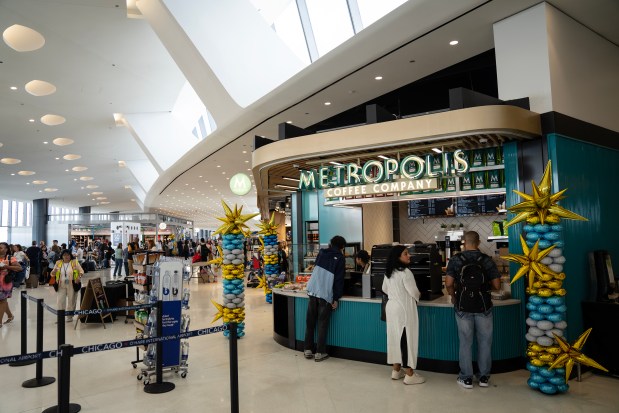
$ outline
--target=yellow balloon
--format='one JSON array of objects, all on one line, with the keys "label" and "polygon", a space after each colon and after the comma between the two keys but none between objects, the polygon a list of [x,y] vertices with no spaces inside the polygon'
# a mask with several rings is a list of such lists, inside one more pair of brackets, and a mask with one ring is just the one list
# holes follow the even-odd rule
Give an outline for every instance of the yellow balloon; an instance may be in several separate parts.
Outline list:
[{"label": "yellow balloon", "polygon": [[561,218],[557,215],[551,214],[546,217],[546,222],[550,224],[558,224],[561,220]]},{"label": "yellow balloon", "polygon": [[539,352],[544,351],[545,347],[542,346],[536,343],[531,343],[530,345],[530,349],[534,351]]},{"label": "yellow balloon", "polygon": [[538,290],[537,295],[538,295],[545,298],[549,297],[553,295],[553,291],[547,288],[542,288]]},{"label": "yellow balloon", "polygon": [[547,363],[552,363],[554,360],[556,356],[552,354],[546,353],[538,356],[539,359]]},{"label": "yellow balloon", "polygon": [[561,288],[554,291],[554,294],[560,296],[565,296],[567,292],[564,288]]},{"label": "yellow balloon", "polygon": [[529,295],[537,295],[537,291],[539,291],[535,288],[533,288],[527,287],[526,289],[526,293]]},{"label": "yellow balloon", "polygon": [[538,281],[535,281],[532,286],[532,287],[536,289],[540,289],[540,288],[544,287],[544,283],[543,285],[542,282]]},{"label": "yellow balloon", "polygon": [[539,353],[538,352],[529,350],[529,351],[526,352],[526,356],[529,358],[533,358],[537,357]]},{"label": "yellow balloon", "polygon": [[545,282],[549,281],[553,279],[553,275],[551,274],[543,273],[539,278],[540,280]]},{"label": "yellow balloon", "polygon": [[532,224],[538,224],[540,222],[540,218],[537,216],[531,216],[527,218],[527,223]]},{"label": "yellow balloon", "polygon": [[563,273],[559,273],[554,276],[555,279],[560,280],[564,280],[566,278],[566,274],[562,272]]},{"label": "yellow balloon", "polygon": [[546,283],[546,286],[551,289],[554,290],[560,289],[562,285],[562,280],[553,280],[555,281],[550,281]]},{"label": "yellow balloon", "polygon": [[537,358],[531,358],[530,361],[531,364],[537,367],[540,367],[545,365],[546,363],[543,361]]},{"label": "yellow balloon", "polygon": [[549,354],[557,355],[561,353],[561,348],[558,346],[551,346],[546,348],[546,352],[551,353]]}]

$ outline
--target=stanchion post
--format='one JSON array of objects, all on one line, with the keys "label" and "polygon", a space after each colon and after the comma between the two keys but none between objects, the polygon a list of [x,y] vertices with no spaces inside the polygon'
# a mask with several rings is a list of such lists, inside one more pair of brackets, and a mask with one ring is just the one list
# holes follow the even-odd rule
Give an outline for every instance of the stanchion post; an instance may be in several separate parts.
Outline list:
[{"label": "stanchion post", "polygon": [[[43,361],[44,360],[40,359],[36,361],[36,378],[22,382],[22,387],[29,388],[33,388],[40,387],[51,384],[55,382],[55,378],[51,377],[42,377]],[[43,352],[43,303],[44,299],[37,299],[37,325],[36,332],[37,338],[36,349],[37,353]]]},{"label": "stanchion post", "polygon": [[230,367],[230,385],[231,413],[239,413],[239,396],[238,373],[238,357],[237,336],[238,338],[237,329],[237,323],[232,322],[228,324],[229,334],[229,355],[230,359],[229,363]]},{"label": "stanchion post", "polygon": [[65,316],[65,310],[59,310],[61,309],[57,310],[57,342],[58,348],[65,344],[66,339]]},{"label": "stanchion post", "polygon": [[64,344],[59,347],[60,354],[59,363],[58,401],[58,405],[50,407],[44,410],[43,413],[54,413],[58,412],[63,413],[77,413],[81,410],[81,406],[78,404],[70,403],[70,366],[71,358],[73,355],[73,346],[69,344]]},{"label": "stanchion post", "polygon": [[[27,301],[28,301],[26,292],[22,290],[21,295],[21,318],[20,322],[21,328],[21,354],[23,355],[27,354]],[[26,361],[13,362],[9,363],[9,366],[16,367],[34,364],[37,361],[33,360],[24,360]]]},{"label": "stanchion post", "polygon": [[[157,394],[169,392],[175,388],[174,384],[170,382],[163,382],[162,378],[163,358],[163,343],[159,340],[156,344],[156,383],[150,383],[144,386],[144,390],[146,393]],[[162,337],[163,335],[162,321],[163,317],[163,303],[160,299],[157,303],[157,337]]]}]

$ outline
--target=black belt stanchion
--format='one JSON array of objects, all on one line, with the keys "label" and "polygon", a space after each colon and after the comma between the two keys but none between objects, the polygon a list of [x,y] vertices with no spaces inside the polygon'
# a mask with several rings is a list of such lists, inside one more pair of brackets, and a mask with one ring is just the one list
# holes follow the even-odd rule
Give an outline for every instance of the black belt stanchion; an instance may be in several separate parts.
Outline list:
[{"label": "black belt stanchion", "polygon": [[43,413],[77,413],[82,410],[80,404],[70,403],[70,366],[71,358],[73,355],[73,346],[69,344],[62,344],[59,349],[61,353],[59,360],[59,371],[58,394],[58,405],[50,407],[44,410]]},{"label": "black belt stanchion", "polygon": [[[152,394],[159,394],[168,392],[173,390],[175,387],[174,383],[168,382],[163,382],[162,378],[163,360],[163,343],[159,340],[156,344],[156,383],[150,383],[144,386],[144,392]],[[163,337],[162,320],[162,301],[157,301],[157,337]]]},{"label": "black belt stanchion", "polygon": [[[43,359],[36,360],[36,377],[33,379],[27,380],[22,383],[22,387],[27,388],[33,388],[40,387],[51,384],[55,382],[55,378],[51,377],[43,377]],[[43,352],[43,299],[37,299],[37,336],[36,351],[39,353]]]},{"label": "black belt stanchion", "polygon": [[57,310],[57,340],[58,348],[65,344],[66,331],[65,324],[65,310]]},{"label": "black belt stanchion", "polygon": [[237,323],[232,322],[228,324],[229,334],[229,343],[230,385],[231,413],[239,413],[239,396],[238,373],[238,357],[237,336],[238,338],[237,329]]},{"label": "black belt stanchion", "polygon": [[[21,354],[23,355],[27,354],[27,300],[28,300],[26,291],[21,291],[21,322],[20,320],[21,327]],[[9,363],[9,366],[14,367],[29,365],[36,363],[36,360],[24,360],[26,361],[13,362]]]}]

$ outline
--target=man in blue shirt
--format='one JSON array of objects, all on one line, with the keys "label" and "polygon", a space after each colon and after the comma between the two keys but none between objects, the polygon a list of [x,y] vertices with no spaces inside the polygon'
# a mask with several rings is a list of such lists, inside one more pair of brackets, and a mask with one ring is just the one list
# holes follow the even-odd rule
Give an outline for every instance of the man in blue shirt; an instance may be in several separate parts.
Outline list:
[{"label": "man in blue shirt", "polygon": [[500,275],[494,261],[488,256],[480,252],[478,248],[480,243],[479,234],[474,231],[469,231],[464,234],[462,242],[462,252],[451,259],[448,264],[446,272],[445,284],[447,292],[451,296],[454,307],[459,339],[459,359],[460,371],[457,383],[462,387],[468,389],[473,388],[472,379],[473,379],[472,346],[474,336],[477,335],[478,351],[479,383],[480,387],[488,387],[492,360],[491,353],[493,326],[492,301],[490,295],[491,289],[499,290],[500,286]]},{"label": "man in blue shirt", "polygon": [[[326,337],[330,320],[331,312],[337,309],[339,300],[343,294],[345,270],[345,259],[342,252],[346,245],[346,240],[341,236],[334,236],[330,241],[329,248],[321,249],[316,259],[314,269],[307,285],[308,303],[304,349],[304,354],[307,359],[314,358],[317,363],[329,357],[326,351]],[[318,323],[318,333],[315,357],[312,351],[314,343],[314,332]]]}]

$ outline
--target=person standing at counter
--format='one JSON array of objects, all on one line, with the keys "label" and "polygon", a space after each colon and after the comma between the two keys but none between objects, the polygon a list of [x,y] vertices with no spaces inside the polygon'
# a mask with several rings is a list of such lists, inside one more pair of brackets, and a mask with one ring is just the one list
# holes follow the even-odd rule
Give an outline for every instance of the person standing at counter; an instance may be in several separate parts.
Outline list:
[{"label": "person standing at counter", "polygon": [[460,371],[457,383],[462,387],[468,389],[473,388],[472,342],[475,334],[477,338],[478,350],[477,360],[479,368],[479,387],[488,387],[492,360],[491,352],[493,329],[493,321],[492,304],[490,292],[491,288],[500,289],[500,275],[495,263],[489,256],[480,252],[478,248],[480,243],[479,234],[473,230],[464,234],[462,244],[462,252],[453,257],[449,262],[446,271],[445,286],[454,306],[459,339],[459,359]]},{"label": "person standing at counter", "polygon": [[[326,339],[331,313],[337,309],[339,300],[343,294],[345,271],[345,259],[343,253],[347,241],[341,236],[337,235],[330,240],[329,248],[321,249],[316,257],[315,266],[307,286],[308,302],[304,348],[304,356],[308,359],[314,358],[316,362],[326,360],[329,356],[326,351]],[[314,332],[318,323],[318,333],[315,357],[312,351],[314,343]]]},{"label": "person standing at counter", "polygon": [[[417,306],[420,296],[413,274],[407,267],[411,261],[407,247],[402,245],[396,245],[391,250],[387,262],[385,276],[382,286],[382,290],[389,298],[385,309],[387,328],[387,362],[393,365],[391,377],[394,381],[404,377],[404,384],[411,385],[425,383],[425,378],[414,372],[417,363],[419,332],[419,322]],[[406,369],[406,375],[402,369]]]},{"label": "person standing at counter", "polygon": [[361,268],[361,272],[364,274],[370,274],[371,272],[370,256],[369,253],[365,250],[360,250],[357,254],[355,260],[356,264]]}]

